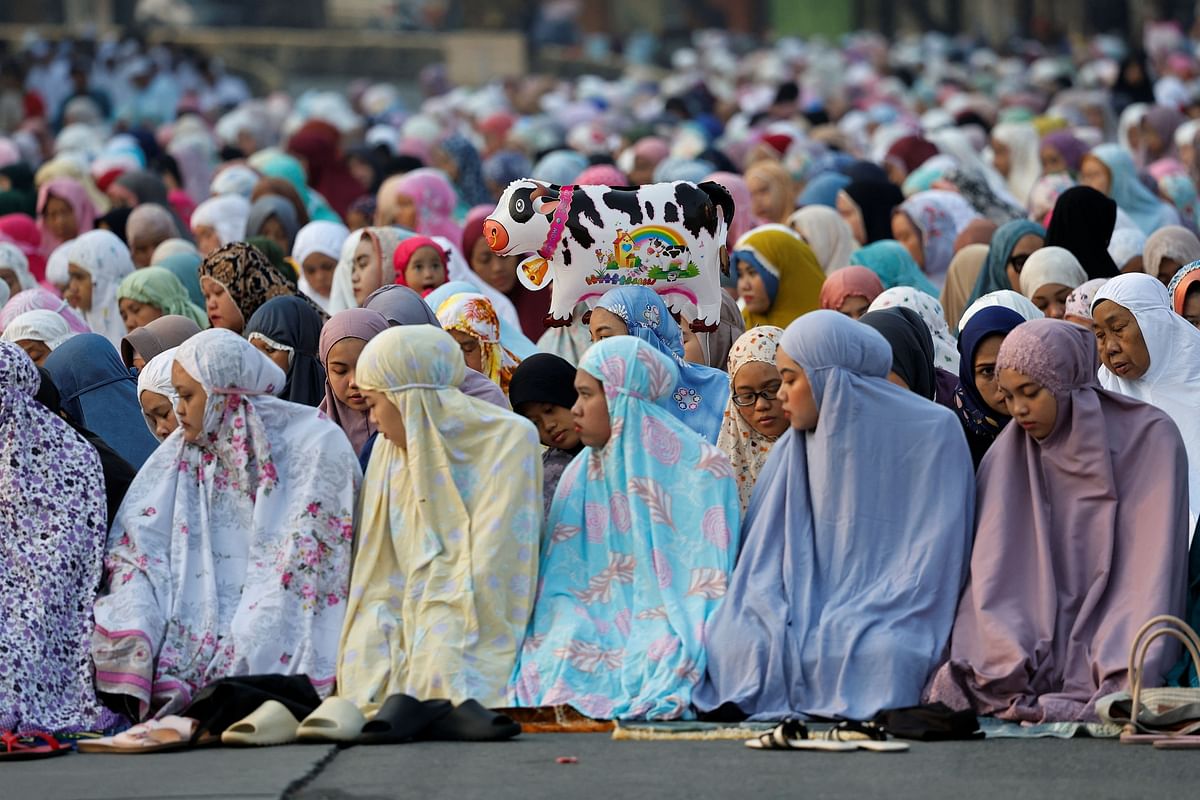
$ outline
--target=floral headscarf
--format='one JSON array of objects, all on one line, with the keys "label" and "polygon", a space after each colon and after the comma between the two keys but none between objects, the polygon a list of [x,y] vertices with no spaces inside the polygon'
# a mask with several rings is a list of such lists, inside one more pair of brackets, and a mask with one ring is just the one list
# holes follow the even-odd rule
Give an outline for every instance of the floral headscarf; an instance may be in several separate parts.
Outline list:
[{"label": "floral headscarf", "polygon": [[500,343],[500,322],[489,300],[481,294],[460,293],[452,296],[439,305],[436,313],[443,328],[448,331],[458,331],[479,340],[482,359],[482,373],[497,384],[507,394],[512,375],[520,360]]},{"label": "floral headscarf", "polygon": [[869,311],[893,307],[901,307],[908,308],[918,314],[928,327],[933,338],[935,354],[934,365],[953,374],[958,372],[960,359],[956,342],[949,330],[941,304],[936,298],[916,289],[905,287],[899,287],[884,291],[870,304]]},{"label": "floral headscarf", "polygon": [[647,287],[620,287],[604,294],[596,305],[622,318],[628,328],[629,334],[648,343],[675,363],[680,380],[668,398],[666,410],[710,443],[716,443],[730,391],[728,375],[721,370],[685,361],[681,330],[660,296]]},{"label": "floral headscarf", "polygon": [[691,696],[707,668],[704,629],[724,597],[738,548],[739,514],[736,488],[728,460],[717,448],[701,440],[663,406],[679,381],[673,362],[643,340],[618,335],[593,345],[579,367],[602,383],[613,433],[600,448],[585,448],[564,471],[548,518],[540,571],[541,583],[513,687],[518,706],[567,704],[593,718],[678,719],[689,712]]},{"label": "floral headscarf", "polygon": [[76,731],[94,728],[104,712],[95,694],[90,647],[93,602],[101,576],[107,518],[104,477],[97,452],[62,419],[46,410],[33,398],[41,383],[36,366],[16,344],[0,341],[0,481],[5,499],[0,508],[0,589],[5,595],[5,613],[0,624],[0,650],[4,653],[5,669],[0,672],[0,696],[6,698],[0,711],[0,729],[8,731]]},{"label": "floral headscarf", "polygon": [[1087,281],[1071,291],[1066,300],[1064,314],[1065,318],[1075,317],[1087,320],[1092,320],[1092,301],[1096,293],[1109,280],[1105,278],[1098,278]]},{"label": "floral headscarf", "polygon": [[[724,413],[724,418],[717,446],[730,460],[738,486],[740,504],[743,514],[749,504],[755,482],[777,437],[769,437],[759,432],[743,418],[731,395]],[[731,385],[735,383],[738,369],[750,362],[760,362],[774,365],[778,345],[784,331],[776,326],[765,325],[750,329],[740,336],[729,353],[728,370]]]},{"label": "floral headscarf", "polygon": [[481,160],[478,151],[464,136],[456,133],[446,137],[440,144],[441,148],[456,164],[457,172],[454,184],[458,194],[458,200],[469,207],[494,201],[484,182]]},{"label": "floral headscarf", "polygon": [[181,428],[166,438],[135,477],[112,527],[107,546],[105,593],[95,602],[96,633],[92,640],[98,690],[128,697],[138,704],[141,717],[176,713],[204,686],[225,676],[266,673],[307,675],[319,693],[328,693],[333,683],[350,570],[353,507],[361,473],[345,435],[317,411],[274,398],[285,382],[284,373],[246,340],[226,329],[209,329],[188,340],[176,350],[175,362],[208,393],[201,433],[197,443],[186,442]]},{"label": "floral headscarf", "polygon": [[921,234],[924,257],[923,270],[934,284],[940,286],[954,254],[954,241],[964,226],[979,215],[962,196],[948,191],[932,190],[914,195],[904,202],[895,213],[905,213]]}]

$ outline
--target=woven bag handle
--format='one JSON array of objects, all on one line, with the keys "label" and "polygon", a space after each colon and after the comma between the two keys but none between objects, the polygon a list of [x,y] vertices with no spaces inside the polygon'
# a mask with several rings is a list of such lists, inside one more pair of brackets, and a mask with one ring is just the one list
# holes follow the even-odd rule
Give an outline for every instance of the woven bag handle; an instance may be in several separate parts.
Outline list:
[{"label": "woven bag handle", "polygon": [[[1146,622],[1135,635],[1130,651],[1129,676],[1132,697],[1131,701],[1130,726],[1137,729],[1144,672],[1144,663],[1151,645],[1156,640],[1164,636],[1168,636],[1178,639],[1188,651],[1195,665],[1200,669],[1200,636],[1183,619],[1170,615],[1159,615]],[[1161,624],[1170,627],[1163,627],[1151,632],[1154,627]]]}]

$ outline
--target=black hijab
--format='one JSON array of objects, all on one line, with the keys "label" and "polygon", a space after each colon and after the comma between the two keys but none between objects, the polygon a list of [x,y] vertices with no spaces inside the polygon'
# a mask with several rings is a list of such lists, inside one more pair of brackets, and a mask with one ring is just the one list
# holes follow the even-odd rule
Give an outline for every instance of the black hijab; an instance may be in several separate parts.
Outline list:
[{"label": "black hijab", "polygon": [[1090,279],[1115,277],[1120,273],[1107,250],[1117,220],[1117,204],[1110,198],[1095,189],[1085,186],[1075,186],[1062,193],[1055,204],[1044,245],[1066,248],[1077,258]]},{"label": "black hijab", "polygon": [[887,181],[853,181],[842,190],[853,200],[862,213],[866,238],[864,245],[892,238],[891,220],[894,209],[905,200],[899,187]]},{"label": "black hijab", "polygon": [[896,372],[908,385],[911,391],[932,401],[935,395],[934,353],[932,336],[927,326],[918,314],[910,309],[901,307],[891,307],[866,314],[859,320],[880,332],[891,346],[893,354],[892,371]]}]

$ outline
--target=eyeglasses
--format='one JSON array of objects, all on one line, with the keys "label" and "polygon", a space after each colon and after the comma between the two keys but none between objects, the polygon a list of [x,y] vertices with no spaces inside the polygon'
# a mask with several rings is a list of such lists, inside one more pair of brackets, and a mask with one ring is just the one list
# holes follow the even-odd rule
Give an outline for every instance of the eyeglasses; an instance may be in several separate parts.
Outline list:
[{"label": "eyeglasses", "polygon": [[777,399],[777,395],[780,387],[780,382],[776,382],[767,386],[762,390],[758,392],[745,392],[732,395],[733,404],[740,407],[747,407],[755,405],[760,398],[769,403]]},{"label": "eyeglasses", "polygon": [[1024,266],[1031,254],[1021,254],[1011,256],[1007,263],[1010,265],[1019,276]]}]

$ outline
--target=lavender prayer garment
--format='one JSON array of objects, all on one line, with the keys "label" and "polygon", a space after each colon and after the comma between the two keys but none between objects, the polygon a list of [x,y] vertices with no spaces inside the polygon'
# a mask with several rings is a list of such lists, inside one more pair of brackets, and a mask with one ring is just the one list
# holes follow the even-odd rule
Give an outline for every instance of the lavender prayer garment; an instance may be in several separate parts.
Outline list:
[{"label": "lavender prayer garment", "polygon": [[[1183,615],[1188,557],[1188,461],[1178,429],[1166,414],[1150,405],[1101,388],[1097,380],[1097,352],[1093,333],[1069,322],[1045,319],[1027,322],[1013,329],[1001,347],[996,367],[1015,369],[1043,385],[1057,399],[1057,419],[1051,432],[1039,442],[1017,424],[1008,425],[983,459],[978,475],[977,529],[969,576],[952,633],[949,661],[938,670],[926,691],[927,699],[1015,722],[1095,721],[1094,703],[1105,694],[1126,689],[1128,650],[1137,628],[1157,614]],[[1160,641],[1149,651],[1144,686],[1158,686],[1173,662],[1175,648]]]}]

